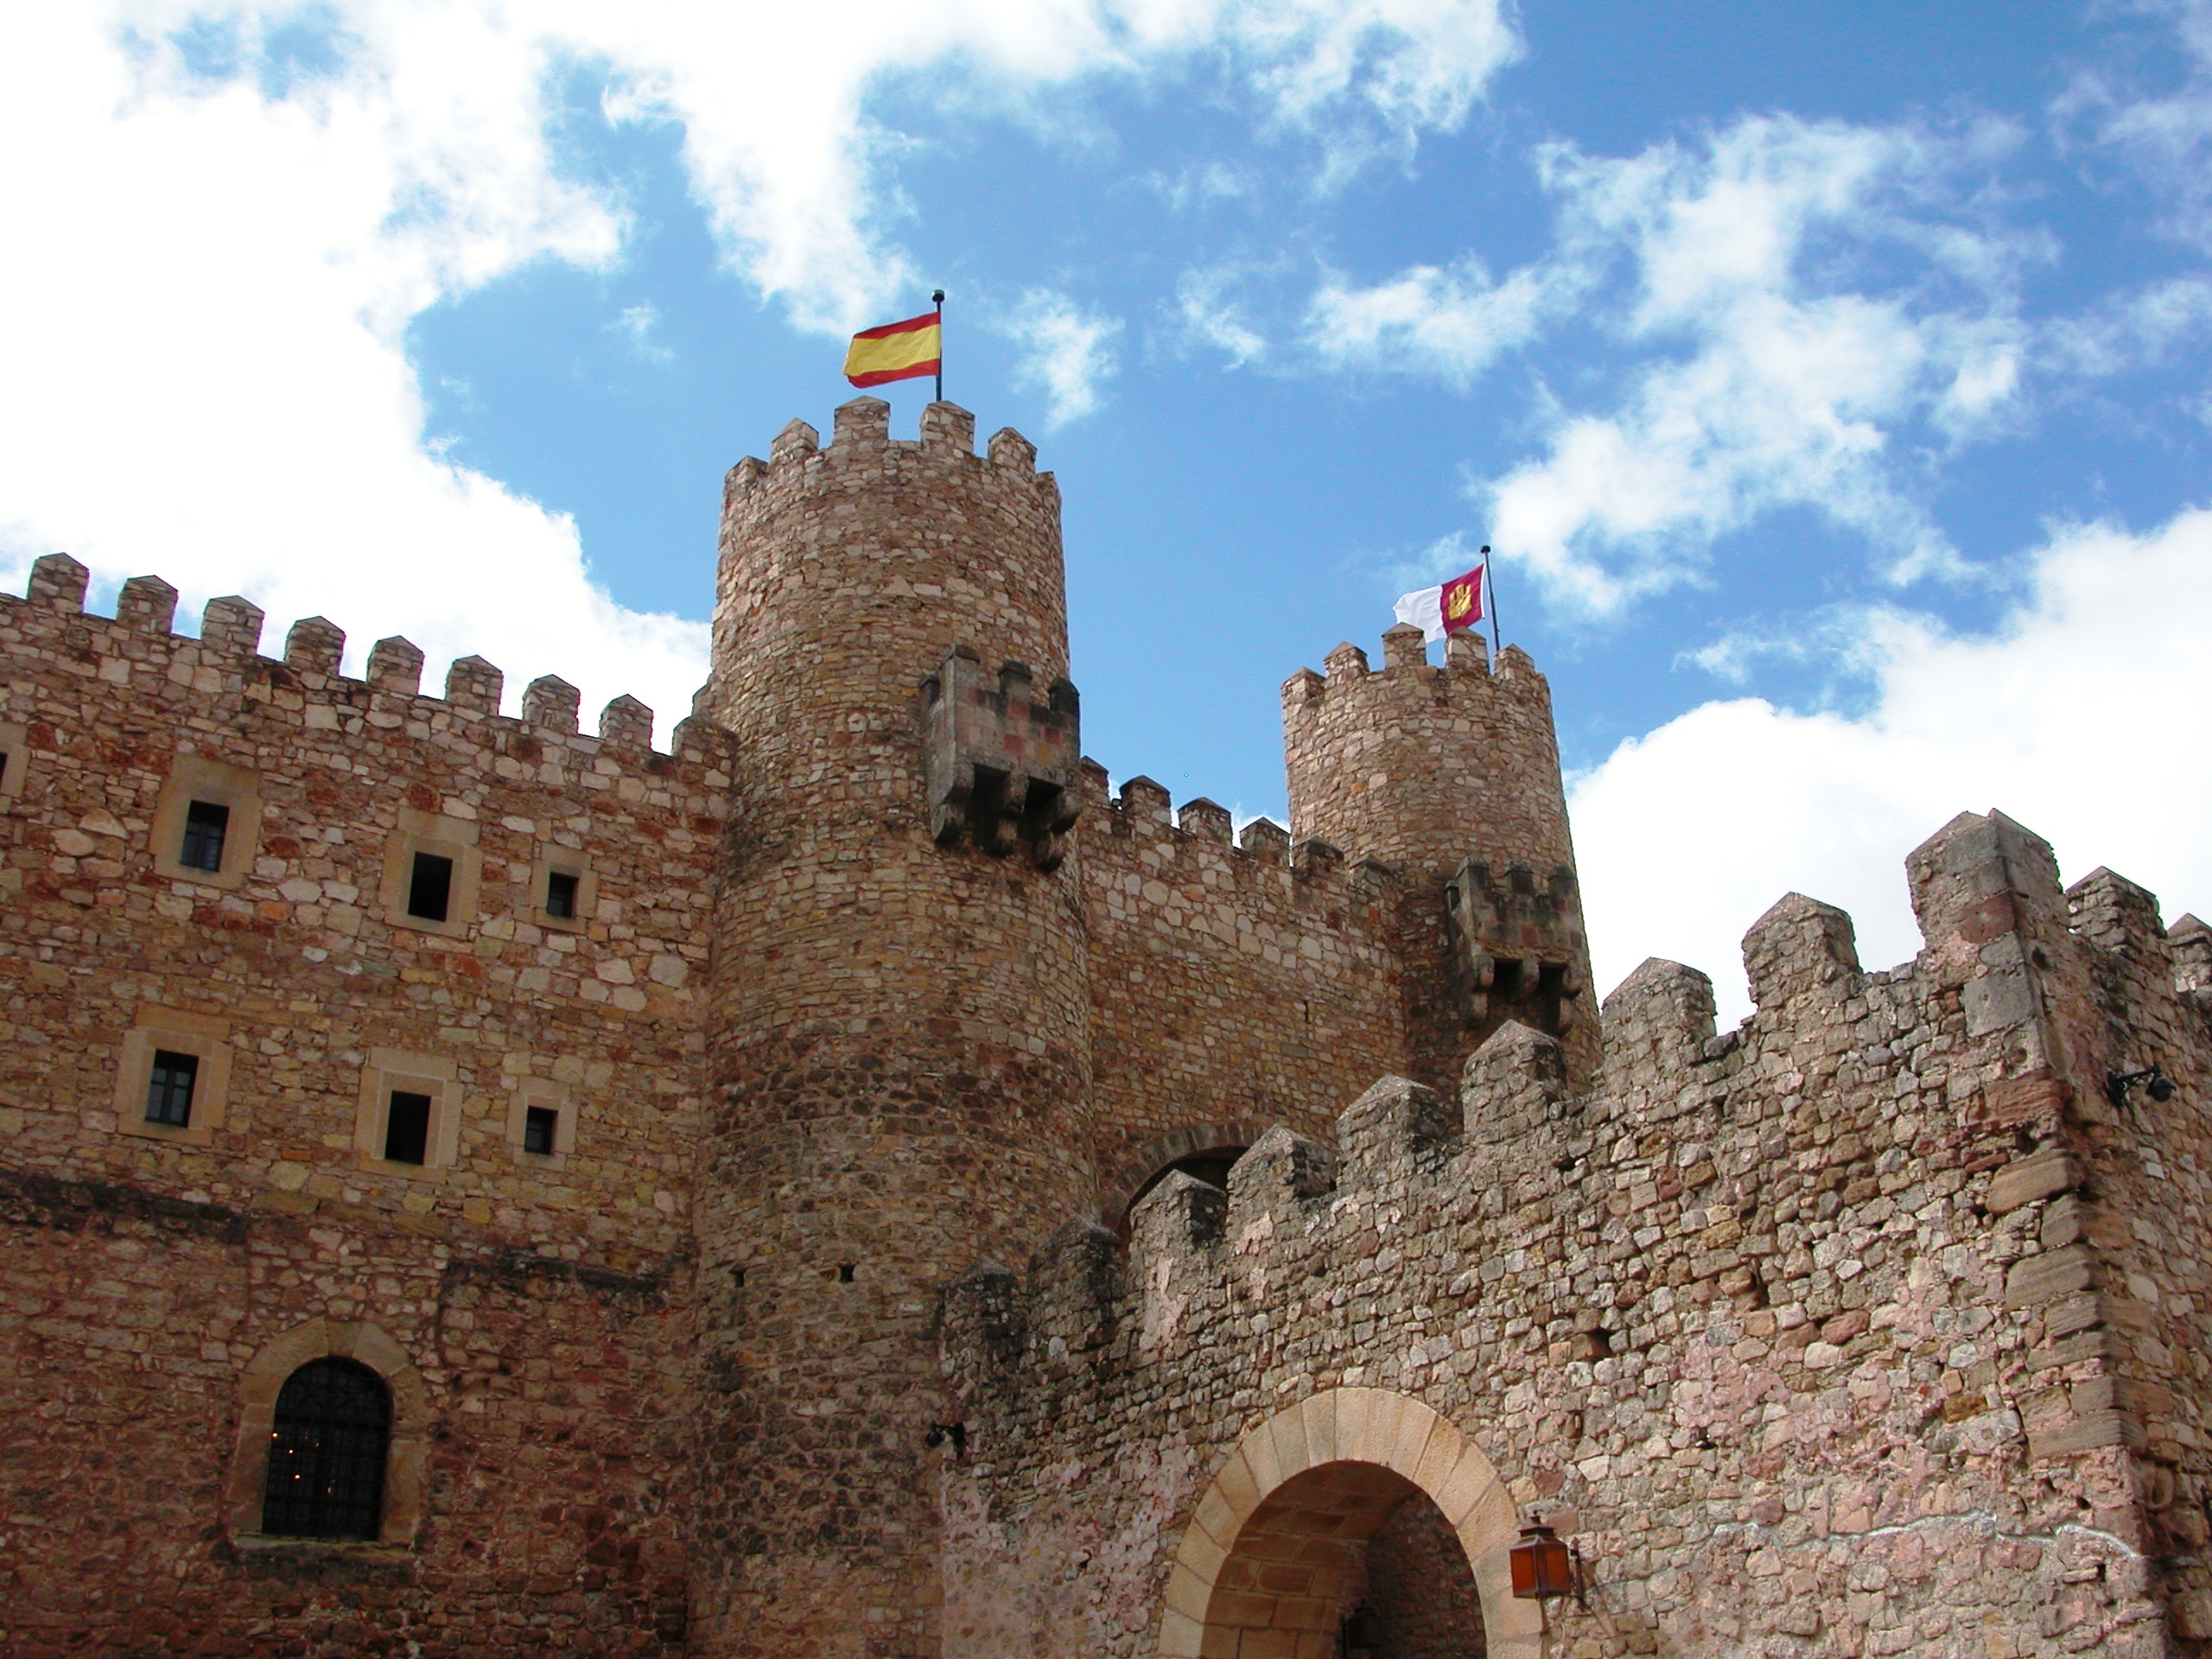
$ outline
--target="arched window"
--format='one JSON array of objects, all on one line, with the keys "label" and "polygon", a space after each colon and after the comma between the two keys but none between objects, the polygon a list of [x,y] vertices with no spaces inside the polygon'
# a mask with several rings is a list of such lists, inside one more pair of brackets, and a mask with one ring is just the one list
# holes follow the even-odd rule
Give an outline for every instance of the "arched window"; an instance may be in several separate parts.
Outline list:
[{"label": "arched window", "polygon": [[263,1534],[278,1536],[375,1540],[379,1535],[392,1416],[391,1393],[377,1373],[351,1359],[327,1357],[311,1361],[291,1373],[277,1396],[271,1425],[261,1522]]}]

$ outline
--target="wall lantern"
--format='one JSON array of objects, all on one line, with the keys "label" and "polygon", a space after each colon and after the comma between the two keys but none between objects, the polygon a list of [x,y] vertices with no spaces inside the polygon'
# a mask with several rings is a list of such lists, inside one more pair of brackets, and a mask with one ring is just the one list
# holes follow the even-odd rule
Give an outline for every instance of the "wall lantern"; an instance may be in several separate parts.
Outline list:
[{"label": "wall lantern", "polygon": [[2115,1107],[2126,1107],[2128,1090],[2139,1083],[2152,1101],[2162,1103],[2171,1100],[2176,1092],[2176,1086],[2157,1065],[2145,1069],[2128,1073],[2107,1072],[2107,1094]]},{"label": "wall lantern", "polygon": [[1510,1550],[1511,1586],[1515,1598],[1548,1600],[1571,1594],[1581,1600],[1579,1553],[1556,1537],[1550,1526],[1533,1525],[1522,1529],[1522,1541]]}]

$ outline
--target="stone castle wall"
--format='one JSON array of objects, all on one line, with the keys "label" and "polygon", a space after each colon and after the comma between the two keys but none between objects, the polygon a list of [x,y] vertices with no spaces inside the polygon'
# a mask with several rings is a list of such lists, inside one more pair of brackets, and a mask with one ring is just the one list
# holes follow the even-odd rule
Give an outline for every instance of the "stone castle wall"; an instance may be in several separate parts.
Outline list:
[{"label": "stone castle wall", "polygon": [[[1893,973],[1861,972],[1840,912],[1785,899],[1745,940],[1758,1011],[1740,1031],[1717,1036],[1703,976],[1650,963],[1608,1000],[1602,1086],[1573,1090],[1557,1045],[1513,1025],[1471,1060],[1456,1109],[1409,1081],[1377,1084],[1339,1121],[1335,1154],[1283,1132],[1268,1136],[1217,1191],[1179,1174],[1140,1203],[1127,1262],[1097,1233],[1063,1235],[1020,1280],[986,1265],[953,1292],[947,1365],[968,1412],[966,1457],[947,1466],[949,1651],[1321,1656],[1333,1652],[1342,1592],[1265,1550],[1268,1516],[1303,1487],[1370,1468],[1427,1493],[1459,1531],[1479,1581],[1490,1654],[1750,1654],[2201,1652],[2204,1637],[2201,1357],[2204,1351],[2202,1109],[2156,1120],[2103,1107],[2108,1032],[2152,1051],[2192,1101],[2212,1065],[2212,1024],[2202,993],[2179,995],[2153,912],[2107,877],[2076,887],[2075,932],[2046,848],[2001,818],[1961,818],[1915,855],[1911,871],[1929,950]],[[1532,1511],[1577,1540],[1589,1565],[1588,1610],[1554,1603],[1549,1632],[1505,1589],[1504,1554]],[[1302,1500],[1354,1514],[1357,1493]]]},{"label": "stone castle wall", "polygon": [[1139,1185],[1182,1153],[1246,1146],[1276,1123],[1325,1137],[1339,1102],[1378,1073],[1403,1069],[1402,977],[1389,946],[1399,885],[1388,870],[1307,840],[1294,849],[1279,826],[1255,819],[1234,842],[1230,813],[1201,798],[1173,813],[1168,792],[1147,779],[1132,779],[1110,799],[1101,768],[1086,768],[1084,817],[1071,861],[1078,874],[1090,959],[1093,1118],[1103,1187],[1097,1218],[1117,1227]]},{"label": "stone castle wall", "polygon": [[[400,639],[377,645],[365,681],[340,675],[342,634],[318,619],[293,627],[281,662],[257,655],[261,615],[241,600],[214,601],[195,640],[169,632],[175,592],[152,578],[128,583],[113,620],[84,613],[85,571],[60,556],[40,561],[27,599],[0,598],[0,975],[9,1062],[0,1075],[0,1194],[7,1220],[0,1399],[10,1511],[0,1644],[11,1653],[79,1650],[86,1630],[136,1652],[177,1636],[266,1650],[359,1632],[498,1645],[531,1628],[610,1652],[656,1649],[683,1637],[685,1571],[677,1522],[690,1236],[688,1154],[696,1129],[710,879],[726,810],[726,743],[713,728],[685,721],[667,756],[652,752],[650,712],[619,700],[594,738],[576,732],[575,692],[553,679],[531,687],[520,721],[498,715],[499,671],[474,658],[455,664],[442,699],[418,693],[421,654]],[[331,1561],[257,1541],[251,1424],[273,1397],[270,1361],[353,1353],[387,1374],[403,1406],[391,1536]],[[440,1102],[429,1165],[386,1165],[364,1131],[365,1098],[384,1074],[422,1077]],[[456,851],[455,920],[438,930],[409,924],[390,886],[393,849],[420,843]],[[184,1131],[149,1127],[132,1059],[151,1045],[199,1052],[201,1096]],[[176,869],[177,779],[232,804],[224,870]],[[583,873],[578,919],[544,918],[536,883],[550,858]],[[564,1146],[543,1157],[521,1150],[521,1113],[533,1103],[563,1114]]]},{"label": "stone castle wall", "polygon": [[[1911,860],[1927,950],[1902,969],[1863,973],[1840,913],[1793,896],[1745,940],[1758,1015],[1722,1036],[1700,975],[1650,963],[1594,1011],[1545,683],[1524,655],[1459,637],[1437,668],[1397,629],[1376,672],[1348,646],[1285,688],[1294,836],[1083,762],[1063,613],[1057,486],[1024,441],[940,404],[907,443],[861,398],[824,446],[800,423],[728,478],[711,684],[662,755],[628,698],[581,734],[573,689],[541,679],[502,717],[499,671],[468,658],[428,697],[413,646],[382,640],[357,681],[319,618],[261,657],[259,612],[223,599],[183,638],[165,583],[127,583],[113,619],[85,614],[83,569],[49,558],[0,622],[0,1649],[10,1653],[349,1650],[840,1655],[1330,1653],[1347,1597],[1380,1610],[1389,1655],[1697,1653],[2202,1653],[2209,1640],[2205,1089],[2212,932],[2104,871],[2061,894],[2046,848],[2001,817],[1960,819]],[[324,1354],[377,1370],[397,1411],[382,1537],[336,1546],[259,1535],[260,1461],[283,1378]],[[1503,1588],[1503,1552],[1532,1509],[1586,1550],[1592,1590],[1541,1632]],[[395,1077],[435,1096],[430,1161],[403,1169],[377,1155],[375,1103]],[[207,1094],[187,1131],[143,1123],[144,1063],[160,1047],[198,1055]],[[404,860],[429,848],[454,859],[456,914],[435,926],[404,916]],[[222,869],[179,867],[184,802],[232,808]],[[1165,1166],[1249,1146],[1224,1193]],[[2157,1065],[2180,1087],[2107,1100],[2104,1076]],[[531,1106],[561,1114],[553,1154],[521,1146]],[[551,871],[577,877],[580,916],[549,913]]]}]

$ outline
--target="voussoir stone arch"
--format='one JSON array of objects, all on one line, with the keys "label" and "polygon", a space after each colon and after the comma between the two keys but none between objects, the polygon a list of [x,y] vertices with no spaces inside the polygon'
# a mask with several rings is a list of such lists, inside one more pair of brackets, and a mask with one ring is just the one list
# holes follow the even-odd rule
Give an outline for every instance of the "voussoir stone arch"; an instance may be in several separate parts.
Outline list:
[{"label": "voussoir stone arch", "polygon": [[1171,1570],[1156,1650],[1164,1659],[1196,1659],[1202,1654],[1218,1581],[1249,1522],[1272,1493],[1303,1474],[1339,1465],[1366,1465],[1401,1478],[1433,1502],[1459,1540],[1476,1580],[1490,1659],[1540,1659],[1541,1627],[1537,1605],[1511,1596],[1509,1551],[1518,1538],[1517,1510],[1493,1465],[1471,1440],[1423,1402],[1389,1390],[1354,1387],[1319,1392],[1249,1432],[1217,1469],[1190,1515]]},{"label": "voussoir stone arch", "polygon": [[391,1398],[391,1422],[378,1543],[412,1546],[425,1515],[431,1408],[426,1383],[410,1357],[386,1332],[371,1323],[315,1319],[289,1330],[268,1342],[247,1364],[239,1380],[239,1421],[226,1492],[227,1528],[233,1541],[259,1535],[276,1404],[285,1382],[301,1366],[325,1357],[344,1358],[365,1366],[384,1381]]},{"label": "voussoir stone arch", "polygon": [[1250,1147],[1272,1126],[1273,1121],[1255,1119],[1189,1123],[1146,1143],[1115,1165],[1102,1183],[1100,1217],[1108,1227],[1118,1227],[1149,1183],[1178,1160],[1217,1152],[1240,1152]]}]

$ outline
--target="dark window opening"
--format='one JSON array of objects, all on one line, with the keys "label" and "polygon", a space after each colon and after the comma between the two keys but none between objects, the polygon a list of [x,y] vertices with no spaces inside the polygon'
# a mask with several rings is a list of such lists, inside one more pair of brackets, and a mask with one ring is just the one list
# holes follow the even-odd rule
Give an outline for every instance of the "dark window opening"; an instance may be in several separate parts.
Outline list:
[{"label": "dark window opening", "polygon": [[573,919],[576,915],[581,877],[572,873],[555,871],[549,874],[545,907],[548,916]]},{"label": "dark window opening", "polygon": [[278,1395],[272,1425],[262,1516],[263,1534],[294,1537],[372,1540],[378,1535],[391,1426],[391,1398],[383,1381],[365,1367],[346,1359],[327,1358],[309,1362],[291,1375]]},{"label": "dark window opening", "polygon": [[421,1166],[426,1162],[431,1096],[423,1094],[394,1090],[389,1098],[384,1156],[386,1161]]},{"label": "dark window opening", "polygon": [[732,1283],[735,1288],[744,1288],[747,1282],[747,1267],[741,1265],[734,1267],[731,1270]]},{"label": "dark window opening", "polygon": [[527,1153],[549,1155],[556,1151],[558,1111],[555,1109],[538,1107],[526,1108],[523,1136],[523,1148]]},{"label": "dark window opening", "polygon": [[145,1122],[169,1127],[188,1128],[200,1058],[194,1055],[156,1049],[150,1069],[145,1116]]},{"label": "dark window opening", "polygon": [[195,800],[188,804],[178,861],[182,867],[212,872],[220,872],[230,811],[226,805]]},{"label": "dark window opening", "polygon": [[448,857],[422,852],[414,854],[407,908],[408,914],[418,918],[442,922],[448,918],[454,861]]},{"label": "dark window opening", "polygon": [[855,1268],[854,1263],[841,1263],[837,1270],[837,1279],[840,1283],[853,1283],[855,1279]]},{"label": "dark window opening", "polygon": [[1196,1152],[1172,1160],[1156,1170],[1144,1181],[1116,1222],[1116,1228],[1126,1240],[1128,1233],[1130,1215],[1138,1202],[1173,1173],[1179,1172],[1226,1192],[1230,1169],[1248,1148],[1235,1145]]}]

